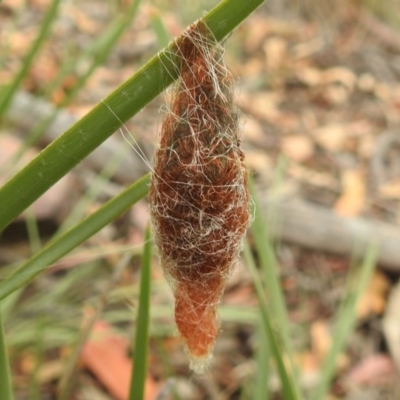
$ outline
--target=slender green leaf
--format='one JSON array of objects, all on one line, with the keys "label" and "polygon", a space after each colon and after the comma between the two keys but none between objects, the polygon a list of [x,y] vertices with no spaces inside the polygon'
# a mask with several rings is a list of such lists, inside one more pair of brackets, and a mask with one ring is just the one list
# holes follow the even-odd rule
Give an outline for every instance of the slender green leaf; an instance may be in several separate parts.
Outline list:
[{"label": "slender green leaf", "polygon": [[1,302],[0,305],[0,400],[13,400],[12,388],[12,384],[10,372],[7,352],[7,348],[5,342],[5,337],[2,320],[1,309]]},{"label": "slender green leaf", "polygon": [[144,399],[144,394],[147,371],[147,363],[148,345],[149,339],[148,334],[149,330],[150,298],[151,268],[151,251],[152,243],[150,237],[150,230],[147,229],[145,237],[145,243],[141,271],[140,290],[138,310],[138,314],[136,324],[136,331],[133,350],[134,352],[134,359],[131,378],[129,400],[140,400]]},{"label": "slender green leaf", "polygon": [[47,245],[43,250],[36,254],[13,273],[0,282],[0,300],[19,288],[27,284],[37,275],[43,271],[50,265],[75,248],[112,221],[135,203],[146,195],[149,182],[149,174],[145,176],[130,186],[117,196],[104,205],[78,225],[61,235]]},{"label": "slender green leaf", "polygon": [[[175,47],[172,43],[154,57],[131,78],[123,84],[90,112],[44,150],[22,170],[5,184],[0,190],[0,231],[6,226],[43,193],[105,140],[125,122],[139,111],[150,101],[176,79],[178,74],[175,66],[179,64],[179,58],[175,51]],[[221,40],[246,18],[246,17],[265,0],[224,0],[202,19],[209,27],[217,40]]]},{"label": "slender green leaf", "polygon": [[28,53],[21,64],[21,69],[14,78],[10,86],[8,86],[6,91],[0,98],[0,116],[2,115],[8,106],[14,94],[20,85],[22,81],[26,75],[34,59],[48,35],[51,27],[57,15],[58,9],[60,4],[60,0],[53,0],[44,19],[38,36],[30,48]]},{"label": "slender green leaf", "polygon": [[[85,65],[89,64],[84,73],[81,74],[63,99],[49,116],[35,124],[29,134],[25,139],[23,144],[13,157],[10,158],[8,165],[12,165],[18,161],[29,147],[33,145],[39,140],[43,133],[51,124],[56,118],[60,109],[71,103],[85,85],[87,81],[93,73],[105,60],[113,49],[116,43],[125,30],[131,23],[138,10],[141,0],[135,0],[120,18],[116,19],[97,39],[87,50],[85,54],[77,60],[70,61],[68,66],[61,68],[59,76],[55,77],[55,82],[50,85],[45,91],[49,93],[49,89],[53,89],[62,82],[62,79],[74,69],[81,64]],[[87,60],[89,55],[90,61]]]},{"label": "slender green leaf", "polygon": [[371,244],[368,249],[362,264],[361,270],[350,275],[348,282],[347,294],[337,315],[333,334],[332,347],[327,355],[321,370],[321,377],[313,398],[316,400],[322,400],[326,399],[330,384],[336,370],[337,360],[339,356],[344,350],[350,335],[356,323],[356,307],[370,280],[377,261],[378,249],[376,245]]},{"label": "slender green leaf", "polygon": [[19,300],[22,293],[22,289],[17,291],[13,292],[14,293],[1,301],[1,311],[2,317],[4,321],[8,321],[7,320],[11,314],[12,317],[14,309]]},{"label": "slender green leaf", "polygon": [[268,294],[268,300],[281,335],[284,343],[284,347],[288,353],[288,356],[291,363],[293,372],[296,373],[296,370],[293,359],[293,348],[290,335],[289,321],[283,292],[281,286],[278,268],[273,247],[271,245],[263,217],[260,211],[261,209],[252,180],[250,178],[249,184],[255,207],[255,218],[251,228],[256,246],[257,252],[260,259],[260,263],[265,279],[263,280]]},{"label": "slender green leaf", "polygon": [[[260,305],[261,314],[264,324],[265,330],[270,347],[273,358],[274,357],[281,383],[282,393],[284,400],[302,400],[295,377],[292,371],[288,371],[284,361],[288,355],[283,343],[279,340],[281,336],[280,327],[276,325],[276,319],[271,317],[273,309],[270,312],[270,307],[267,300],[264,289],[261,282],[259,273],[257,271],[254,260],[249,247],[248,243],[245,243],[244,252],[246,263],[253,280],[253,282]],[[274,328],[278,330],[279,336],[274,332]]]},{"label": "slender green leaf", "polygon": [[256,357],[256,366],[254,388],[252,399],[257,400],[267,400],[271,399],[269,387],[270,366],[270,355],[271,351],[268,339],[268,335],[265,326],[261,313],[260,314],[260,321],[257,328],[258,347]]},{"label": "slender green leaf", "polygon": [[39,317],[39,320],[34,320],[35,328],[33,340],[34,346],[34,365],[33,370],[31,373],[29,385],[29,399],[34,400],[40,400],[41,396],[41,382],[39,376],[39,371],[44,362],[44,344],[46,328],[46,324],[45,319]]},{"label": "slender green leaf", "polygon": [[106,184],[119,166],[125,155],[131,149],[122,141],[114,155],[108,160],[99,174],[92,182],[84,195],[74,207],[70,214],[65,219],[62,223],[55,236],[60,234],[73,226],[83,217],[87,210],[89,205],[94,203],[101,190]]},{"label": "slender green leaf", "polygon": [[98,66],[102,65],[127,27],[131,24],[133,19],[137,13],[141,0],[134,0],[128,9],[124,13],[121,18],[118,19],[113,22],[91,49],[92,56],[93,58],[85,73],[78,77],[78,80],[70,90],[69,94],[61,105],[64,105],[70,102],[84,85],[89,78]]},{"label": "slender green leaf", "polygon": [[156,34],[158,43],[160,47],[161,48],[165,47],[169,44],[170,39],[169,35],[162,20],[160,15],[158,12],[154,12],[154,13],[151,17],[151,24],[153,29]]},{"label": "slender green leaf", "polygon": [[82,350],[85,344],[89,338],[95,324],[106,306],[111,289],[115,286],[117,281],[120,279],[121,273],[128,264],[131,259],[132,253],[124,255],[114,270],[112,278],[99,296],[94,309],[90,316],[85,321],[85,325],[80,331],[74,347],[68,359],[64,365],[64,369],[62,374],[58,383],[58,400],[66,400],[70,399],[77,367]]},{"label": "slender green leaf", "polygon": [[39,229],[36,217],[35,216],[33,210],[29,209],[28,208],[25,219],[28,235],[31,248],[31,252],[34,253],[40,250],[42,246],[41,242]]}]

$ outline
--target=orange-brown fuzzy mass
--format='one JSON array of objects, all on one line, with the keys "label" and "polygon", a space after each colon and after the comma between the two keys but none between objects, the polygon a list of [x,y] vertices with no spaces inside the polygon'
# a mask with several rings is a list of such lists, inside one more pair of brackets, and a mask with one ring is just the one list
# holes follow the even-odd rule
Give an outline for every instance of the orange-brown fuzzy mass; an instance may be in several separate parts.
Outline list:
[{"label": "orange-brown fuzzy mass", "polygon": [[179,68],[180,77],[171,101],[170,108],[162,126],[159,145],[154,158],[154,166],[149,195],[153,227],[163,269],[174,291],[176,321],[194,367],[200,369],[203,361],[209,359],[218,330],[216,307],[223,293],[225,282],[240,252],[242,240],[249,222],[249,194],[247,188],[244,155],[239,146],[237,113],[233,105],[232,78],[223,63],[221,47],[216,44],[204,23],[199,22],[190,27],[176,43],[176,49],[181,61]]}]

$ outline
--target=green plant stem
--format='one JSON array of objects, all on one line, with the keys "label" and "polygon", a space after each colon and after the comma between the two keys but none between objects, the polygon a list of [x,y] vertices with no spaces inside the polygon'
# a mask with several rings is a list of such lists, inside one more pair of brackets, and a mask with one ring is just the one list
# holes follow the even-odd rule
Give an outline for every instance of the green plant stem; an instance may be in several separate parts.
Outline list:
[{"label": "green plant stem", "polygon": [[61,109],[71,103],[85,85],[87,81],[93,73],[105,60],[109,55],[116,43],[127,27],[131,24],[141,2],[141,0],[135,0],[131,5],[128,10],[125,11],[121,17],[114,21],[87,51],[86,57],[83,56],[68,65],[61,71],[60,75],[47,91],[48,92],[61,83],[62,79],[69,73],[71,73],[73,68],[80,64],[88,63],[87,57],[91,58],[88,67],[84,73],[78,77],[78,79],[52,114],[37,123],[25,139],[23,144],[13,157],[11,157],[8,163],[8,168],[17,163],[27,149],[33,145],[39,140],[43,133],[51,124],[56,118]]},{"label": "green plant stem", "polygon": [[111,158],[106,162],[104,167],[91,183],[85,194],[74,207],[71,213],[65,218],[60,227],[54,236],[55,237],[66,231],[78,222],[84,215],[90,204],[93,204],[101,191],[117,169],[126,153],[131,149],[127,147],[123,141]]},{"label": "green plant stem", "polygon": [[276,327],[274,323],[276,319],[272,318],[270,309],[262,282],[256,268],[249,245],[245,241],[244,254],[247,266],[252,278],[257,297],[259,302],[261,315],[267,337],[269,342],[271,353],[275,360],[276,365],[281,382],[283,399],[288,400],[301,400],[302,398],[296,380],[296,375],[289,370],[285,364],[284,360],[288,355],[283,343],[278,338],[274,330]]},{"label": "green plant stem", "polygon": [[321,371],[321,377],[312,400],[322,400],[326,399],[330,384],[334,376],[336,369],[338,356],[344,351],[350,335],[356,323],[356,312],[358,303],[365,290],[375,268],[378,254],[378,246],[372,242],[366,252],[361,268],[356,271],[353,270],[348,278],[346,290],[346,296],[339,310],[335,319],[335,325],[332,337],[332,345],[324,361]]},{"label": "green plant stem", "polygon": [[271,398],[269,388],[269,375],[271,371],[270,366],[270,356],[271,352],[267,334],[266,329],[264,325],[263,318],[260,312],[260,321],[257,325],[257,332],[258,346],[256,358],[256,365],[255,378],[253,392],[253,400],[268,400]]},{"label": "green plant stem", "polygon": [[41,249],[42,246],[41,241],[37,220],[34,213],[32,209],[27,209],[26,212],[25,220],[29,239],[29,241],[31,248],[31,253],[33,254],[37,252]]},{"label": "green plant stem", "polygon": [[[0,190],[0,231],[6,226],[42,194],[105,140],[125,122],[139,111],[177,78],[178,73],[175,66],[179,64],[179,59],[175,51],[175,47],[172,43],[154,57],[131,78],[123,84],[90,112],[45,149],[23,169],[6,183]],[[253,11],[265,0],[225,0],[208,13],[203,19],[215,36],[216,40],[221,40],[246,18]]]},{"label": "green plant stem", "polygon": [[12,385],[8,357],[7,352],[7,348],[5,342],[5,337],[2,320],[1,311],[1,302],[0,305],[0,400],[13,400]]},{"label": "green plant stem", "polygon": [[29,282],[36,276],[43,271],[50,265],[75,248],[112,221],[118,216],[147,194],[150,175],[146,175],[130,186],[117,196],[104,205],[78,225],[58,237],[30,259],[13,273],[0,282],[0,300]]},{"label": "green plant stem", "polygon": [[30,48],[28,53],[24,59],[20,70],[14,78],[13,81],[4,94],[0,99],[0,117],[5,111],[9,105],[12,98],[14,94],[20,85],[22,81],[26,75],[34,59],[48,35],[51,27],[57,15],[58,9],[60,4],[60,0],[53,0],[46,15],[42,24],[41,25],[41,29],[38,36]]},{"label": "green plant stem", "polygon": [[280,333],[291,364],[293,373],[297,374],[296,367],[293,358],[293,348],[290,336],[290,331],[289,320],[284,296],[279,277],[279,272],[273,247],[269,239],[265,222],[260,211],[261,207],[257,195],[253,181],[249,178],[249,187],[254,201],[255,209],[255,218],[251,228],[259,257],[261,266],[263,273],[265,286],[267,290],[270,307],[273,311],[273,315],[279,328]]},{"label": "green plant stem", "polygon": [[152,16],[151,19],[151,23],[153,30],[156,34],[158,43],[160,48],[165,47],[167,46],[170,40],[169,35],[166,29],[160,14],[159,12],[155,12]]},{"label": "green plant stem", "polygon": [[57,400],[66,400],[70,399],[73,386],[75,382],[75,375],[78,369],[78,365],[82,350],[85,344],[88,340],[96,322],[100,317],[107,303],[109,294],[120,278],[122,272],[129,263],[133,254],[132,253],[124,255],[116,267],[109,283],[100,294],[99,298],[95,305],[92,315],[86,320],[84,325],[80,332],[78,339],[69,357],[64,364],[64,370],[58,383],[58,395]]},{"label": "green plant stem", "polygon": [[145,243],[142,262],[139,299],[138,312],[136,324],[136,331],[133,350],[134,350],[134,359],[131,378],[129,400],[142,400],[144,397],[145,386],[147,371],[148,336],[149,326],[150,294],[151,272],[151,248],[152,246],[150,234],[150,230],[147,229],[145,237]]}]

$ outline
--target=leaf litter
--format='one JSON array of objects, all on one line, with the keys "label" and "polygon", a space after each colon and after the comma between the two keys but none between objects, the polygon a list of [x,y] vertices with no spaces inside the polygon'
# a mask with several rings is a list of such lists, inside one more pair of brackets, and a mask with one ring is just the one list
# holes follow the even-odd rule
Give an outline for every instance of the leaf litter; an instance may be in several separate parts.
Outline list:
[{"label": "leaf litter", "polygon": [[[243,145],[251,169],[259,185],[259,193],[267,195],[274,179],[279,158],[283,155],[289,160],[283,182],[283,190],[312,204],[317,204],[348,218],[359,217],[382,221],[398,226],[400,220],[399,165],[395,160],[400,154],[396,139],[400,121],[400,32],[365,7],[361,9],[344,1],[324,23],[318,19],[319,8],[293,11],[289,15],[262,9],[248,19],[227,41],[227,57],[238,87],[239,104],[242,111]],[[349,258],[302,247],[292,243],[280,242],[277,246],[282,281],[291,318],[302,332],[298,345],[300,368],[305,374],[317,372],[330,340],[331,318],[343,294],[343,285],[350,262]],[[374,275],[360,306],[357,329],[342,362],[338,367],[332,394],[340,398],[351,399],[356,387],[373,386],[373,393],[384,391],[387,399],[396,398],[396,385],[393,378],[385,381],[371,380],[373,365],[385,365],[385,371],[393,371],[392,355],[386,350],[384,334],[379,326],[396,273],[387,275],[384,269]],[[215,359],[211,368],[213,385],[206,385],[199,379],[190,378],[187,363],[174,339],[172,327],[160,336],[153,330],[154,337],[171,352],[169,365],[182,382],[176,387],[184,392],[184,380],[195,387],[192,398],[204,398],[228,390],[229,377],[239,379],[238,385],[229,388],[230,398],[239,398],[241,387],[251,376],[251,372],[237,375],[238,368],[245,365],[255,351],[253,325],[223,317],[221,333],[215,348]],[[93,75],[87,90],[82,91],[74,105],[68,108],[71,113],[82,114],[133,72],[155,49],[146,7],[142,7],[137,25],[126,32],[122,42],[99,72]],[[66,55],[60,46],[61,35],[54,35],[46,45],[24,84],[24,89],[36,94],[56,75],[60,62]],[[126,127],[137,136],[150,159],[160,124],[160,116],[157,111],[162,100],[156,99]],[[26,50],[26,45],[34,36],[31,30],[40,7],[35,5],[22,11],[32,22],[13,37],[6,67],[1,72],[4,82],[17,70],[18,59]],[[63,17],[73,21],[72,39],[90,41],[103,27],[89,6],[79,10],[70,5]],[[248,304],[248,313],[256,310],[254,296],[248,289],[252,283],[240,265],[235,269],[226,289],[227,304]],[[117,228],[106,233],[110,242],[126,245],[131,237],[142,235],[143,225],[131,212],[131,220],[116,220]],[[148,373],[157,380],[167,382],[166,370],[156,350],[158,345],[151,349],[152,364]],[[68,78],[47,100],[60,102],[67,93],[72,77]],[[4,1],[0,7],[2,21],[17,11],[18,4]],[[126,43],[134,43],[137,37],[143,53],[127,55]],[[167,19],[175,32],[180,24],[178,16],[166,10]],[[170,295],[156,294],[154,307],[163,310],[163,301],[171,301]],[[168,312],[156,318],[173,327],[171,305]],[[162,276],[157,271],[154,280],[161,293],[166,290]],[[59,29],[65,34],[70,28],[63,20]],[[49,352],[43,363],[54,360],[54,353]],[[360,347],[354,343],[358,340],[366,345]],[[28,378],[22,374],[18,380],[22,382]],[[223,297],[221,315],[225,315]],[[241,279],[235,279],[235,274],[242,274]],[[96,377],[103,386],[103,377]],[[111,187],[122,182],[110,182]],[[235,292],[241,300],[235,302]]]}]

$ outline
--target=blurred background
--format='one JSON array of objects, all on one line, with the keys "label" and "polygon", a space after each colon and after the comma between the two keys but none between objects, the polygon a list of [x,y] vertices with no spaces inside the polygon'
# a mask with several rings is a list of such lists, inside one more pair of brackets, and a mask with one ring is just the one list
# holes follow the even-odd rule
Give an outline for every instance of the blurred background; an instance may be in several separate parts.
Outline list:
[{"label": "blurred background", "polygon": [[[379,263],[357,308],[356,329],[337,365],[329,399],[399,399],[400,321],[396,312],[400,306],[400,85],[400,0],[354,0],[269,0],[244,22],[225,42],[227,62],[236,81],[237,103],[241,113],[242,142],[248,167],[255,181],[261,208],[276,255],[290,320],[295,352],[303,386],[312,388],[321,373],[323,359],[334,340],[331,334],[333,317],[347,289],[345,284],[350,266],[366,251],[366,242],[373,237],[380,245]],[[128,0],[78,0],[60,1],[49,29],[44,29],[53,0],[1,0],[0,5],[0,89],[12,85],[18,73],[22,76],[11,99],[0,103],[0,185],[135,72],[188,25],[216,5],[218,0],[191,2],[172,0],[144,0],[134,5]],[[129,345],[137,303],[140,262],[145,230],[149,220],[145,199],[127,213],[41,275],[28,288],[8,300],[4,320],[17,399],[54,399],[60,379],[74,376],[71,399],[125,399],[131,366]],[[146,382],[147,398],[210,399],[250,399],[256,369],[258,305],[250,274],[241,260],[229,281],[220,308],[221,328],[210,373],[202,377],[192,376],[173,321],[173,297],[155,257],[152,272],[151,325],[149,370]],[[74,225],[148,171],[164,114],[162,108],[167,96],[160,95],[42,197],[35,205],[2,233],[0,240],[0,278],[43,246],[53,235]],[[71,349],[91,322],[93,335],[84,343],[77,370],[65,376],[64,366]],[[265,379],[275,398],[279,400],[279,383],[273,371]],[[32,50],[40,33],[44,34],[36,52]],[[95,341],[96,332],[107,332],[103,339]]]}]

